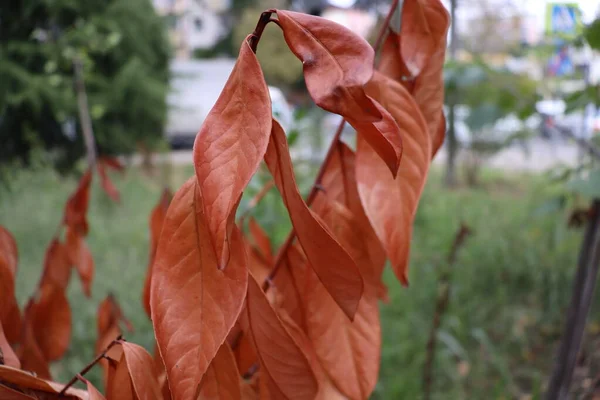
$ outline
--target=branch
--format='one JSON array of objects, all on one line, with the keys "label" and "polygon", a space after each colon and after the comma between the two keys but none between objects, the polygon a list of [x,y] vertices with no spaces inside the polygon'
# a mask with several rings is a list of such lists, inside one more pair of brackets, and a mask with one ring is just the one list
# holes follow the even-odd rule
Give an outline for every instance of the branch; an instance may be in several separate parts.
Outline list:
[{"label": "branch", "polygon": [[571,130],[565,127],[555,127],[554,130],[561,134],[574,140],[579,147],[587,151],[591,156],[597,160],[600,160],[600,149],[590,142],[582,138],[577,137]]},{"label": "branch", "polygon": [[431,397],[431,389],[433,381],[433,377],[432,373],[437,341],[436,340],[439,329],[441,324],[441,320],[448,307],[450,298],[451,280],[451,269],[456,261],[457,252],[463,245],[468,235],[472,234],[471,229],[466,225],[463,222],[456,234],[447,259],[447,267],[440,275],[438,286],[439,288],[433,320],[426,348],[426,358],[423,371],[423,400],[429,400]]},{"label": "branch", "polygon": [[578,267],[573,285],[571,301],[566,320],[565,328],[555,362],[555,366],[550,379],[546,396],[546,400],[566,400],[569,396],[569,390],[578,355],[584,335],[587,318],[590,310],[596,283],[600,261],[600,199],[594,199],[591,208],[591,217],[588,224],[579,254]]},{"label": "branch", "polygon": [[93,169],[96,162],[95,140],[90,116],[83,75],[83,68],[81,60],[77,57],[73,60],[75,84],[80,122],[83,134],[87,154],[88,162],[90,169]]},{"label": "branch", "polygon": [[66,384],[59,394],[59,396],[64,396],[66,392],[77,380],[88,372],[95,365],[102,359],[105,357],[107,352],[115,345],[119,343],[123,340],[121,335],[120,335],[112,341],[99,355],[78,373]]}]

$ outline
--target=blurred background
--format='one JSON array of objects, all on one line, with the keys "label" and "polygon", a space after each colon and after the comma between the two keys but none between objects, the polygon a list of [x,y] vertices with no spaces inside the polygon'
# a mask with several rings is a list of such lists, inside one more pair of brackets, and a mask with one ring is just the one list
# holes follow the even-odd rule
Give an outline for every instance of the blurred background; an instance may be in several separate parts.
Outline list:
[{"label": "blurred background", "polygon": [[[600,169],[585,147],[600,145],[600,5],[597,1],[495,0],[448,0],[443,3],[454,16],[445,70],[447,134],[445,144],[436,158],[417,216],[411,256],[410,288],[401,288],[387,270],[390,302],[381,306],[384,344],[379,382],[373,399],[420,399],[428,334],[454,234],[464,221],[473,231],[451,269],[449,306],[437,335],[439,343],[433,367],[433,399],[537,399],[542,395],[562,331],[590,198],[600,197]],[[44,253],[62,216],[63,206],[87,164],[83,121],[89,120],[99,155],[120,157],[128,167],[123,175],[110,176],[121,193],[121,203],[113,203],[94,181],[92,193],[88,242],[96,262],[96,276],[90,301],[75,283],[68,289],[74,315],[72,344],[67,357],[51,366],[56,380],[67,380],[93,358],[97,304],[113,292],[137,330],[126,337],[153,350],[151,324],[142,310],[141,296],[148,258],[148,218],[165,185],[175,190],[193,173],[191,147],[196,134],[218,96],[234,64],[242,40],[253,31],[262,9],[283,8],[319,15],[344,25],[371,42],[390,5],[382,0],[11,0],[0,2],[0,223],[16,236],[20,253],[17,293],[22,306],[32,294],[42,270]],[[269,24],[257,51],[271,93],[274,114],[288,134],[300,190],[307,193],[340,118],[315,108],[305,90],[301,64],[288,49],[277,26]],[[600,365],[600,303],[596,297],[574,380],[573,398],[595,398]],[[250,212],[271,235],[274,243],[280,245],[291,226],[277,192],[273,190]],[[239,212],[247,212],[250,199],[270,177],[261,168],[243,197]],[[99,371],[91,371],[92,380],[100,386]],[[343,138],[352,143],[351,127]]]}]

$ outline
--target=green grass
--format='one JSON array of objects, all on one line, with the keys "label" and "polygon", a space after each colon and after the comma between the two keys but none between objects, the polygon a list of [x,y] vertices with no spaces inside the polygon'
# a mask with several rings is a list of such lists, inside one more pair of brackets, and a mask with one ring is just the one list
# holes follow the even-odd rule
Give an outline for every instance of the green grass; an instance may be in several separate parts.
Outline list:
[{"label": "green grass", "polygon": [[[434,173],[426,189],[416,221],[411,260],[409,288],[402,288],[386,270],[391,302],[382,306],[383,346],[380,380],[373,398],[378,399],[420,399],[422,367],[437,291],[437,276],[445,261],[453,236],[462,220],[475,231],[461,250],[453,270],[451,303],[441,327],[434,371],[434,399],[508,399],[531,393],[535,397],[551,367],[551,359],[569,297],[582,232],[566,228],[566,214],[560,211],[536,217],[534,212],[552,192],[544,179],[533,177],[503,177],[493,174],[484,176],[485,188],[448,191],[439,186],[439,176]],[[148,258],[148,215],[160,196],[163,179],[149,177],[131,169],[124,177],[112,178],[121,191],[122,204],[113,204],[94,181],[89,216],[91,230],[87,239],[97,265],[91,300],[83,296],[80,283],[74,274],[68,293],[73,313],[73,330],[71,346],[65,358],[51,366],[55,379],[64,382],[92,359],[96,337],[96,312],[98,303],[110,292],[114,293],[136,330],[126,334],[127,339],[152,349],[153,341],[151,325],[141,307],[141,296]],[[22,305],[33,292],[40,276],[44,252],[62,216],[64,202],[76,186],[76,180],[60,178],[49,170],[15,172],[10,191],[0,188],[0,222],[15,235],[20,254],[17,284],[18,299]],[[274,241],[280,243],[290,227],[288,219],[282,217],[282,205],[272,193],[253,214],[275,235]],[[169,181],[174,189],[193,173],[191,168],[170,170]],[[100,371],[97,367],[89,375],[100,386]],[[248,191],[251,195],[259,186],[254,182]],[[239,208],[244,209],[247,195]]]}]

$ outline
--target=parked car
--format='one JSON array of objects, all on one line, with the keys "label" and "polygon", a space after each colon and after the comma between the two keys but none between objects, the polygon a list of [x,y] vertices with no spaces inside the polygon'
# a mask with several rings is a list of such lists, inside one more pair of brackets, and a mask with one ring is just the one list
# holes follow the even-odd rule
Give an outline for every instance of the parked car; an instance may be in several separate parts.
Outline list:
[{"label": "parked car", "polygon": [[[196,135],[205,119],[217,100],[235,64],[235,59],[211,59],[209,60],[174,60],[171,65],[171,90],[167,99],[169,106],[165,135],[172,148],[191,148]],[[281,124],[284,129],[291,125],[293,118],[293,111],[282,92],[279,88],[269,86],[269,91],[272,102],[273,115]]]}]

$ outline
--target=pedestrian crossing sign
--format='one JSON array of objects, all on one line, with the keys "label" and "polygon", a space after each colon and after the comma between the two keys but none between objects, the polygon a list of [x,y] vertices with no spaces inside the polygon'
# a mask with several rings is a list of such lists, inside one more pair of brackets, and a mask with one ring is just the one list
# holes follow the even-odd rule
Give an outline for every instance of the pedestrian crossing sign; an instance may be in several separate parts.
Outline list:
[{"label": "pedestrian crossing sign", "polygon": [[582,28],[581,12],[577,3],[568,3],[552,2],[547,4],[546,17],[546,34],[553,36],[559,36],[565,38],[573,38],[579,34]]}]

